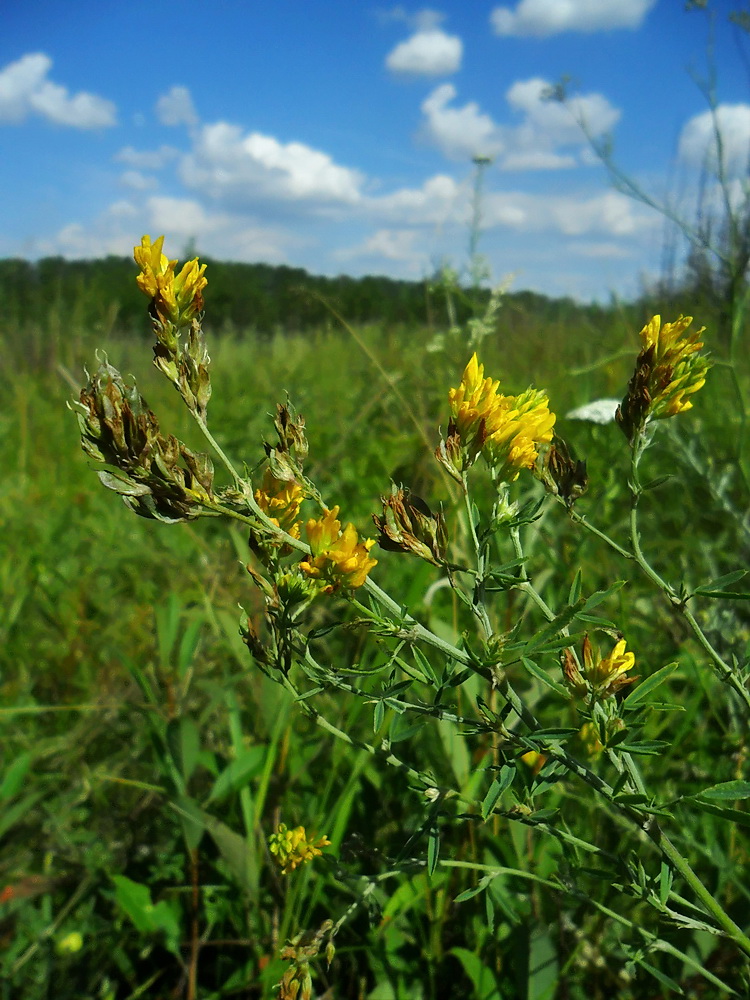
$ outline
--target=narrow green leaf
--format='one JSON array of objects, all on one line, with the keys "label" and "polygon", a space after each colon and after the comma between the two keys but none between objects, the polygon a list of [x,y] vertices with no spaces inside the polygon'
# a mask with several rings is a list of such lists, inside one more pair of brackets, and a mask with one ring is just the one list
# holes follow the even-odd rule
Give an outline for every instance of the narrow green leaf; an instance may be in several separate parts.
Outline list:
[{"label": "narrow green leaf", "polygon": [[521,656],[521,661],[524,668],[544,685],[555,692],[562,697],[568,699],[568,693],[564,686],[554,681],[544,669],[540,667],[532,660],[524,656]]},{"label": "narrow green leaf", "polygon": [[742,799],[750,798],[750,782],[738,779],[725,782],[715,785],[703,790],[699,793],[701,798],[705,799],[722,801]]},{"label": "narrow green leaf", "polygon": [[723,806],[717,805],[708,801],[703,801],[700,797],[696,797],[691,800],[691,804],[701,811],[721,818],[729,821],[750,830],[750,813],[743,811]]},{"label": "narrow green leaf", "polygon": [[498,800],[504,791],[512,785],[516,775],[516,768],[510,765],[502,765],[497,776],[493,781],[483,801],[481,809],[482,817],[485,821],[492,812]]},{"label": "narrow green leaf", "polygon": [[4,772],[2,783],[0,785],[0,801],[5,801],[14,797],[21,788],[32,761],[31,753],[21,753],[10,765]]},{"label": "narrow green leaf", "polygon": [[650,755],[652,756],[660,754],[664,749],[670,746],[669,742],[653,740],[655,741],[640,741],[632,743],[626,743],[620,744],[618,749],[632,754],[641,755]]},{"label": "narrow green leaf", "polygon": [[591,595],[585,602],[582,609],[584,613],[590,612],[592,610],[611,596],[624,586],[626,582],[625,580],[619,580],[604,590],[598,591]]},{"label": "narrow green leaf", "polygon": [[246,749],[225,767],[215,782],[208,798],[208,803],[223,799],[245,787],[262,771],[265,761],[267,751],[265,746],[254,746]]},{"label": "narrow green leaf", "polygon": [[623,708],[629,710],[639,705],[658,687],[667,680],[679,665],[676,661],[661,668],[639,683],[623,701]]},{"label": "narrow green leaf", "polygon": [[439,830],[436,824],[430,827],[428,834],[427,859],[427,868],[429,875],[433,875],[438,865],[440,845],[440,839]]},{"label": "narrow green leaf", "polygon": [[568,605],[576,605],[580,599],[582,584],[582,571],[580,567],[576,573],[570,588],[568,599]]},{"label": "narrow green leaf", "polygon": [[373,716],[373,730],[377,735],[382,725],[385,712],[385,706],[382,700],[378,700],[375,704]]},{"label": "narrow green leaf", "polygon": [[712,580],[696,589],[695,593],[702,593],[705,591],[722,590],[746,576],[747,570],[735,570]]}]

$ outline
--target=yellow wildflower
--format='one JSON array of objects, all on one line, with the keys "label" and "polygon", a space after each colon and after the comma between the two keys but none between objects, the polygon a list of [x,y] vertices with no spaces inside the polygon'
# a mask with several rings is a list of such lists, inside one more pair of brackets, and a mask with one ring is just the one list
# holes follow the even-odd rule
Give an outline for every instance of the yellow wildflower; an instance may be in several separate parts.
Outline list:
[{"label": "yellow wildflower", "polygon": [[638,678],[624,676],[635,666],[635,655],[631,652],[626,652],[626,640],[620,639],[615,645],[609,656],[603,657],[594,647],[586,634],[582,644],[582,673],[571,650],[567,648],[563,654],[563,669],[565,680],[574,695],[581,697],[590,695],[599,700],[613,695],[623,687],[634,682]]},{"label": "yellow wildflower", "polygon": [[457,434],[460,441],[461,471],[470,467],[481,453],[500,480],[514,481],[522,468],[533,468],[538,456],[538,446],[552,440],[555,415],[549,411],[547,394],[530,387],[518,396],[506,396],[498,393],[499,382],[484,376],[484,368],[474,354],[467,365],[459,388],[449,390],[449,402],[452,418],[448,436]]},{"label": "yellow wildflower", "polygon": [[308,576],[325,582],[324,593],[332,593],[343,584],[353,589],[363,585],[371,569],[377,564],[377,560],[369,557],[369,552],[376,542],[373,538],[360,542],[355,527],[350,523],[342,530],[338,518],[339,506],[324,510],[323,518],[307,520],[306,531],[312,552],[311,556],[301,562],[300,567]]},{"label": "yellow wildflower", "polygon": [[329,846],[331,842],[324,836],[314,840],[308,840],[304,826],[299,826],[290,831],[283,823],[278,826],[278,831],[269,838],[269,850],[275,857],[281,869],[282,874],[286,874],[300,865],[311,861],[314,857],[322,854],[321,848]]},{"label": "yellow wildflower", "polygon": [[302,487],[296,481],[283,481],[276,478],[268,467],[264,474],[262,485],[255,493],[255,498],[261,510],[278,526],[294,538],[300,538],[300,524],[297,520],[301,504],[304,498]]},{"label": "yellow wildflower", "polygon": [[589,721],[583,724],[579,732],[578,737],[587,755],[592,759],[596,759],[602,754],[604,747],[599,737],[599,733],[596,726],[593,722]]},{"label": "yellow wildflower", "polygon": [[175,275],[177,260],[169,260],[162,252],[164,236],[159,237],[152,245],[150,236],[143,235],[140,247],[134,247],[134,259],[142,271],[136,278],[139,287],[151,300],[156,317],[161,324],[170,323],[177,327],[189,325],[196,314],[203,309],[203,290],[208,283],[204,275],[206,264],[200,265],[197,258],[184,264],[179,274]]},{"label": "yellow wildflower", "polygon": [[681,316],[675,322],[662,324],[660,315],[654,315],[640,333],[642,348],[637,359],[634,373],[628,385],[628,391],[617,411],[617,420],[630,442],[640,432],[649,418],[659,419],[669,417],[689,410],[693,404],[689,397],[704,385],[710,362],[698,353],[704,345],[700,338],[705,326],[684,337],[693,320],[692,316]]}]

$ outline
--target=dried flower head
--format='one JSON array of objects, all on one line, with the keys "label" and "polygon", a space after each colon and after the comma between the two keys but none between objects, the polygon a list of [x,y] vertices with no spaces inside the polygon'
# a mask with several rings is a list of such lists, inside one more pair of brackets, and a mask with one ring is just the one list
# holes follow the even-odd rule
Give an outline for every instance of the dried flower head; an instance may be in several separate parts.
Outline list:
[{"label": "dried flower head", "polygon": [[377,564],[377,560],[369,557],[369,552],[376,542],[373,538],[360,542],[355,527],[350,523],[342,530],[338,516],[339,506],[325,510],[322,518],[307,520],[306,531],[312,555],[299,563],[300,567],[308,576],[321,581],[325,593],[331,593],[343,586],[353,589],[363,585],[371,569]]},{"label": "dried flower head", "polygon": [[444,564],[447,538],[443,513],[434,514],[423,500],[408,490],[394,485],[390,496],[381,498],[383,506],[383,517],[373,516],[373,520],[380,533],[379,545],[386,550],[412,553],[436,565]]},{"label": "dried flower head", "polygon": [[72,404],[77,413],[83,450],[93,459],[116,470],[98,473],[102,484],[122,495],[125,504],[142,516],[168,521],[182,520],[198,517],[204,504],[213,498],[213,465],[207,455],[193,452],[172,435],[162,435],[157,418],[133,384],[127,386],[118,371],[104,361],[80,392],[80,402]]}]

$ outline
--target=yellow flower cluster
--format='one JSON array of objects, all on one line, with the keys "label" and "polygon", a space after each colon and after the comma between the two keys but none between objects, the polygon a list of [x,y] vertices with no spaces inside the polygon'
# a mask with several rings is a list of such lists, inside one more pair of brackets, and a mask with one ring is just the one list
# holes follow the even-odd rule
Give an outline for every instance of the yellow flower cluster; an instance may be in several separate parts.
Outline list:
[{"label": "yellow flower cluster", "polygon": [[563,656],[563,670],[566,682],[574,694],[582,698],[590,694],[599,700],[614,694],[623,687],[634,682],[637,678],[624,676],[635,666],[635,655],[631,652],[626,652],[626,640],[620,639],[615,645],[608,657],[602,657],[585,635],[582,645],[583,674],[571,650],[565,649]]},{"label": "yellow flower cluster", "polygon": [[300,538],[300,524],[297,520],[301,504],[304,498],[302,487],[296,481],[285,481],[277,479],[267,467],[264,474],[262,485],[255,493],[255,498],[261,510],[278,526],[294,538]]},{"label": "yellow flower cluster", "polygon": [[136,280],[141,289],[151,300],[157,317],[162,324],[169,323],[177,327],[190,325],[194,316],[203,309],[203,290],[208,283],[204,275],[206,264],[200,265],[197,258],[184,264],[180,272],[175,275],[177,260],[169,260],[162,252],[164,236],[159,237],[152,245],[150,236],[143,235],[140,247],[134,248],[134,258],[141,271]]},{"label": "yellow flower cluster", "polygon": [[269,837],[269,850],[275,857],[281,869],[282,874],[286,874],[300,865],[311,861],[314,857],[322,854],[322,848],[330,845],[330,840],[324,836],[314,840],[308,840],[306,832],[302,825],[290,831],[283,822],[278,828],[277,832]]},{"label": "yellow flower cluster", "polygon": [[538,445],[552,441],[555,414],[549,411],[547,394],[531,387],[516,397],[498,393],[499,381],[484,377],[484,368],[474,354],[465,369],[459,388],[449,390],[449,401],[453,426],[460,439],[463,469],[470,467],[481,453],[500,479],[514,481],[522,468],[533,468],[538,456]]},{"label": "yellow flower cluster", "polygon": [[339,507],[335,506],[331,510],[325,509],[323,518],[307,520],[306,533],[311,549],[311,556],[300,562],[300,568],[310,577],[325,583],[324,593],[332,593],[343,585],[353,589],[363,585],[370,571],[378,562],[368,555],[375,542],[372,538],[360,543],[356,528],[350,523],[342,530],[338,517]]},{"label": "yellow flower cluster", "polygon": [[648,387],[651,398],[649,415],[656,418],[672,416],[690,409],[693,404],[689,397],[704,385],[709,363],[707,359],[696,354],[704,346],[700,338],[705,326],[686,337],[682,337],[693,322],[693,317],[682,316],[675,322],[662,324],[660,315],[655,315],[644,327],[640,334],[644,354],[653,352],[649,362],[650,372]]}]

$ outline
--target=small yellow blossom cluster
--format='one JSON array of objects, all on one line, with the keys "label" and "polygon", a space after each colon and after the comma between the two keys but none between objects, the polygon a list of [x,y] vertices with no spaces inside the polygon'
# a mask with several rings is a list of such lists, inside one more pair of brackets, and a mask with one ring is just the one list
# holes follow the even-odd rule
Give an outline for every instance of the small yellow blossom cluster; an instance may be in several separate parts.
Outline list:
[{"label": "small yellow blossom cluster", "polygon": [[623,687],[634,682],[638,678],[624,676],[635,666],[635,658],[633,652],[626,652],[626,640],[620,639],[615,645],[608,657],[602,657],[585,635],[582,645],[582,653],[583,673],[571,650],[566,648],[563,655],[563,670],[566,683],[574,695],[581,698],[589,696],[599,700],[613,695]]},{"label": "small yellow blossom cluster", "polygon": [[297,519],[304,496],[302,488],[296,481],[284,481],[276,478],[268,467],[265,471],[261,487],[255,493],[255,498],[259,507],[270,519],[275,524],[294,538],[300,538],[300,523]]},{"label": "small yellow blossom cluster", "polygon": [[521,469],[534,467],[538,456],[539,445],[551,442],[556,417],[549,409],[547,394],[530,387],[518,396],[507,396],[498,392],[500,382],[484,376],[484,368],[474,354],[466,367],[459,388],[449,389],[449,403],[452,417],[448,430],[448,439],[438,448],[438,458],[457,480],[482,455],[500,480],[515,481]]},{"label": "small yellow blossom cluster", "polygon": [[662,323],[660,315],[654,315],[640,333],[642,347],[637,359],[634,373],[628,385],[628,391],[617,412],[618,423],[630,441],[640,432],[649,418],[666,418],[689,410],[693,405],[689,397],[704,385],[710,362],[698,353],[704,345],[700,339],[704,327],[684,337],[693,320],[690,316],[682,316],[673,323]]},{"label": "small yellow blossom cluster", "polygon": [[331,593],[343,586],[353,589],[363,585],[370,571],[378,562],[368,555],[375,542],[372,538],[360,543],[356,528],[350,523],[342,530],[341,523],[338,519],[339,506],[329,509],[324,509],[323,517],[306,521],[306,533],[311,549],[311,556],[300,562],[299,567],[312,579],[321,581],[325,593]]},{"label": "small yellow blossom cluster", "polygon": [[314,857],[323,854],[321,849],[331,844],[327,837],[323,836],[314,840],[308,840],[304,826],[299,826],[291,830],[283,823],[278,826],[278,831],[269,838],[269,850],[275,857],[281,869],[282,874],[286,874],[300,865],[311,861]]},{"label": "small yellow blossom cluster", "polygon": [[175,275],[177,260],[169,260],[162,252],[164,236],[159,237],[152,245],[150,236],[143,235],[140,247],[134,248],[134,258],[141,271],[136,280],[141,290],[151,299],[155,314],[161,324],[171,323],[175,327],[189,326],[196,314],[202,311],[204,303],[202,293],[208,282],[204,275],[206,264],[200,265],[197,258],[184,264],[180,272]]}]

